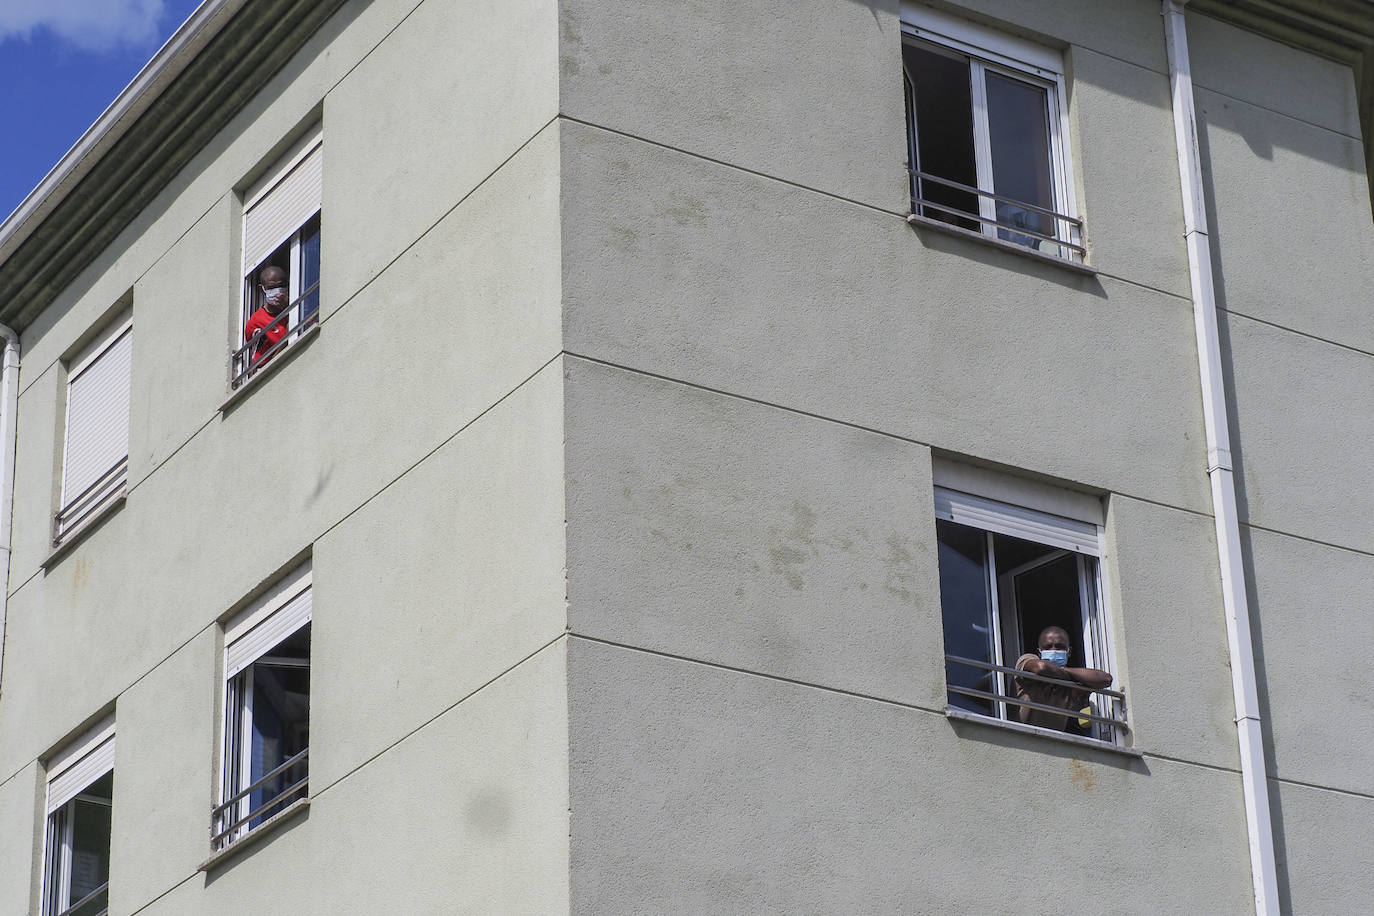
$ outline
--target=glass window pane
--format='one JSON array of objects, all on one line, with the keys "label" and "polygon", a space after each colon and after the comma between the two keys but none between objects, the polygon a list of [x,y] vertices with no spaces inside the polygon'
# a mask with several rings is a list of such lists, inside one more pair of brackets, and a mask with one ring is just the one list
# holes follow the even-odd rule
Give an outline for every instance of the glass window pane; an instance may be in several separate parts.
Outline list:
[{"label": "glass window pane", "polygon": [[[989,591],[985,532],[937,519],[938,561],[945,650],[947,654],[994,664],[991,596]],[[948,685],[996,692],[996,683],[990,672],[965,665],[946,663],[946,676]],[[994,714],[991,702],[950,692],[948,699],[951,705],[983,714]]]},{"label": "glass window pane", "polygon": [[[967,59],[937,52],[921,44],[907,43],[903,45],[904,63],[911,84],[917,162],[912,165],[924,172],[972,187],[978,187],[975,151],[969,63]],[[979,211],[977,195],[952,188],[934,181],[917,179],[913,182],[915,199],[927,201],[955,211],[977,215]],[[964,218],[930,206],[920,208],[920,215],[978,231],[980,224],[976,219]]]},{"label": "glass window pane", "polygon": [[[109,859],[111,828],[111,806],[113,774],[107,773],[80,794],[68,805],[72,822],[72,844],[70,886],[62,906],[68,906],[79,901],[106,885],[109,879]],[[102,891],[75,912],[71,916],[91,916],[104,910],[108,894]]]},{"label": "glass window pane", "polygon": [[[250,770],[245,785],[254,783],[308,747],[309,659],[309,624],[286,640],[253,665],[252,731],[250,753]],[[285,796],[282,792],[306,776],[307,761],[300,761],[272,777],[250,793],[250,811],[277,800],[249,822],[254,827],[305,794],[303,787]]]},{"label": "glass window pane", "polygon": [[[989,70],[986,77],[989,134],[993,167],[993,189],[1000,195],[1049,209],[1055,209],[1050,156],[1048,112],[1048,93],[1045,88],[1007,77]],[[1051,236],[1055,235],[1054,219],[1012,203],[998,201],[997,206],[998,221]],[[1008,229],[998,228],[999,238],[1034,248],[1041,247],[1041,240]]]},{"label": "glass window pane", "polygon": [[[301,266],[300,289],[303,293],[320,282],[320,219],[317,215],[301,229],[300,258]],[[317,289],[301,299],[299,319],[302,324],[318,312],[319,302],[319,294]]]}]

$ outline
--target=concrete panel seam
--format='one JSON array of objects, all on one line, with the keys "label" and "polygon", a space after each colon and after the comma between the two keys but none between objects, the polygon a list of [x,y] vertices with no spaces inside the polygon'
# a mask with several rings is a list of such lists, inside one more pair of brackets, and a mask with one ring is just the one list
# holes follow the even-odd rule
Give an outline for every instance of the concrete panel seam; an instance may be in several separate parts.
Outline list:
[{"label": "concrete panel seam", "polygon": [[1241,773],[1239,767],[1228,767],[1156,752],[1144,751],[1141,755],[1146,758],[1200,768],[1239,777]]},{"label": "concrete panel seam", "polygon": [[[398,475],[343,516],[329,525],[312,539],[312,543],[324,537],[407,475],[462,433],[483,418],[488,413],[519,391],[527,384],[546,370],[564,354],[560,351],[543,364],[529,376],[482,411],[412,464],[401,471]],[[154,671],[206,630],[217,625],[213,622],[199,630],[124,688],[117,692],[116,696],[125,692]],[[25,580],[25,585],[37,577],[40,573],[36,573]],[[0,781],[0,785],[14,777],[17,773]]]},{"label": "concrete panel seam", "polygon": [[[910,214],[887,209],[783,178],[646,138],[635,134],[561,114],[559,119],[673,152],[704,162],[771,181],[880,214],[898,217],[907,225]],[[1191,308],[1191,301],[1188,296],[1136,281],[1092,267],[1093,271],[1099,276],[1153,292],[1188,304]]]},{"label": "concrete panel seam", "polygon": [[[319,328],[336,316],[353,301],[362,294],[401,258],[422,241],[446,218],[482,187],[513,159],[543,133],[557,118],[553,118],[538,129],[501,163],[456,202],[392,259],[378,270],[377,274],[368,280],[332,311],[319,319]],[[128,488],[130,494],[192,441],[222,414],[217,406],[209,418],[159,461],[142,477]]]},{"label": "concrete panel seam", "polygon": [[560,119],[556,114],[539,127],[515,148],[512,152],[438,217],[389,261],[378,269],[377,273],[366,281],[335,308],[328,318],[341,311],[364,291],[393,265],[422,241],[441,223],[459,207],[481,189],[514,159],[535,141],[553,124]]},{"label": "concrete panel seam", "polygon": [[[587,355],[564,350],[563,354],[567,358],[622,371],[745,402],[829,423],[930,449],[941,448],[928,442],[841,419],[831,417],[794,407],[697,383]],[[1212,518],[1211,514],[1118,490],[1109,490],[1111,496],[1122,497],[1208,519]],[[1205,462],[1198,466],[1205,472]]]},{"label": "concrete panel seam", "polygon": [[774,182],[874,212],[897,217],[905,223],[908,214],[845,197],[841,195],[763,172],[650,139],[638,135],[560,113],[558,119],[690,157],[699,161],[709,163]]},{"label": "concrete panel seam", "polygon": [[[359,66],[365,61],[424,3],[420,0],[390,29],[345,72],[324,91],[325,97],[336,88]],[[135,284],[141,281],[188,233],[233,191],[219,197],[202,213],[190,222],[186,229],[142,272],[134,280]]]},{"label": "concrete panel seam", "polygon": [[1252,523],[1243,523],[1242,527],[1250,530],[1263,532],[1315,545],[1329,548],[1365,557],[1374,557],[1374,551],[1357,548],[1326,541],[1316,538]]},{"label": "concrete panel seam", "polygon": [[948,718],[943,707],[929,707],[842,688],[707,660],[582,634],[569,630],[566,635],[570,638],[600,645],[745,675],[822,691],[833,694],[871,701],[894,707],[931,714],[943,719]]},{"label": "concrete panel seam", "polygon": [[542,364],[537,369],[451,434],[410,465],[405,468],[394,478],[334,522],[329,525],[314,538],[315,542],[326,536],[337,527],[342,524],[426,461],[468,429],[481,420],[490,412],[520,391],[529,383],[544,372],[564,355],[563,351],[559,351]]},{"label": "concrete panel seam", "polygon": [[[558,635],[431,717],[317,791],[312,788],[309,797],[312,801],[319,798],[327,791],[396,747],[456,708],[461,704],[566,638],[569,634],[561,631]],[[198,870],[178,881],[132,911],[131,916],[142,911],[195,878],[202,873]]]},{"label": "concrete panel seam", "polygon": [[1229,315],[1299,336],[1316,342],[1352,352],[1364,356],[1374,358],[1374,352],[1368,351],[1355,346],[1326,338],[1297,329],[1289,327],[1230,308],[1224,307],[1219,310]]},{"label": "concrete panel seam", "polygon": [[1276,776],[1271,776],[1269,782],[1281,785],[1289,785],[1351,797],[1369,800],[1374,800],[1374,794],[1313,783]]},{"label": "concrete panel seam", "polygon": [[1198,89],[1256,110],[1262,111],[1344,138],[1349,139],[1362,144],[1362,138],[1342,131],[1309,121],[1291,114],[1271,108],[1249,100],[1235,96],[1220,90],[1195,82],[1194,86]]},{"label": "concrete panel seam", "polygon": [[[228,192],[213,201],[203,212],[190,221],[184,230],[168,245],[166,249],[151,262],[148,267],[136,276],[129,287],[131,289],[138,284],[164,260],[176,247],[187,236],[228,197]],[[20,391],[20,397],[27,391],[29,386],[36,383],[47,373],[59,365],[61,361],[60,356],[55,358],[38,373],[29,384],[22,387]]]},{"label": "concrete panel seam", "polygon": [[[124,687],[116,691],[112,699],[116,701],[122,695],[132,689],[145,678],[152,674],[169,661],[196,639],[208,630],[212,629],[218,624],[214,621],[202,627],[160,659]],[[36,757],[23,765],[20,770],[0,781],[0,786],[2,786],[29,766],[37,762]]]}]

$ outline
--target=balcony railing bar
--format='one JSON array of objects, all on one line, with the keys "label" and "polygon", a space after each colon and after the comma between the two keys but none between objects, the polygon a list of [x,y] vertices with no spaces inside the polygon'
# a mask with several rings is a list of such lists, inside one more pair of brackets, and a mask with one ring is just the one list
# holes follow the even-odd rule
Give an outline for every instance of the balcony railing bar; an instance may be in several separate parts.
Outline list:
[{"label": "balcony railing bar", "polygon": [[967,666],[990,671],[998,671],[1029,680],[1034,680],[1059,686],[1067,686],[1077,690],[1087,691],[1100,694],[1124,701],[1126,697],[1123,693],[1106,688],[1091,688],[1077,682],[1073,681],[1040,675],[1012,667],[1008,667],[952,655],[945,655],[946,660]]},{"label": "balcony railing bar", "polygon": [[1005,229],[1009,232],[1032,237],[1071,249],[1081,255],[1085,255],[1086,251],[1084,247],[1057,237],[1043,234],[1030,229],[983,217],[978,214],[954,208],[922,198],[916,198],[914,202],[916,206],[940,211],[961,218],[987,225]]},{"label": "balcony railing bar", "polygon": [[318,321],[318,312],[314,312],[302,321],[279,341],[271,346],[257,360],[252,357],[252,350],[260,344],[270,330],[287,321],[300,304],[319,289],[318,280],[304,291],[275,317],[272,322],[262,328],[232,354],[232,363],[235,369],[231,382],[231,387],[236,387],[252,375],[254,371]]},{"label": "balcony railing bar", "polygon": [[218,833],[212,837],[212,845],[218,846],[222,839],[236,830],[243,824],[279,803],[282,799],[308,784],[308,775],[287,788],[259,807],[232,822]]},{"label": "balcony railing bar", "polygon": [[[946,685],[949,692],[992,701],[999,701],[1044,712],[1054,713],[1069,718],[1085,719],[1127,731],[1131,729],[1124,721],[1091,713],[1059,707],[990,692],[961,687],[954,685]],[[1080,684],[1079,689],[1089,690]]]},{"label": "balcony railing bar", "polygon": [[[1082,221],[1076,217],[1034,204],[957,182],[929,173],[914,169],[907,169],[910,173],[922,179],[931,181],[963,191],[1014,205],[1021,208],[1034,211],[1054,218],[1063,220],[1081,229]],[[975,218],[977,214],[969,214]]]},{"label": "balcony railing bar", "polygon": [[[108,891],[109,886],[109,882],[107,881],[70,906],[66,909],[57,914],[57,916],[71,916],[99,895]],[[108,911],[108,905],[106,907],[92,916],[104,916]]]},{"label": "balcony railing bar", "polygon": [[256,781],[235,795],[213,809],[213,816],[218,817],[226,810],[281,773],[307,758],[310,749],[307,747],[261,777]]},{"label": "balcony railing bar", "polygon": [[[103,504],[105,495],[100,492],[107,488],[122,473],[126,471],[128,458],[124,455],[99,477],[65,505],[58,513],[54,521],[53,543],[55,547],[64,535]],[[101,498],[91,500],[87,506],[80,505],[95,494],[100,494]],[[79,507],[81,511],[69,518],[69,514]]]}]

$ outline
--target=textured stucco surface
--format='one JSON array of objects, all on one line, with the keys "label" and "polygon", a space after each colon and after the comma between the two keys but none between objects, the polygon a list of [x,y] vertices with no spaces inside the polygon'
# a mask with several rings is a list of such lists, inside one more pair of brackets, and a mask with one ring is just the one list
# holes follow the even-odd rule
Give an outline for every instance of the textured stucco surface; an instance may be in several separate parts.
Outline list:
[{"label": "textured stucco surface", "polygon": [[[572,911],[576,913],[914,913],[1040,911],[1050,889],[1062,900],[1093,899],[1104,913],[1245,912],[1251,894],[1238,775],[1161,759],[1132,763],[1023,736],[955,728],[944,716],[891,703],[573,637],[569,657],[572,811]],[[1092,853],[1076,858],[1054,843],[1022,843],[1009,855],[1007,835],[1029,823],[1055,823],[1091,839]],[[1092,855],[1112,866],[1083,868]]]},{"label": "textured stucco surface", "polygon": [[1208,506],[1191,311],[1185,300],[1105,277],[1086,278],[960,239],[917,236],[902,220],[679,152],[592,128],[570,125],[564,129],[564,199],[565,241],[565,345],[571,352],[794,408],[1072,481],[1203,511]]}]

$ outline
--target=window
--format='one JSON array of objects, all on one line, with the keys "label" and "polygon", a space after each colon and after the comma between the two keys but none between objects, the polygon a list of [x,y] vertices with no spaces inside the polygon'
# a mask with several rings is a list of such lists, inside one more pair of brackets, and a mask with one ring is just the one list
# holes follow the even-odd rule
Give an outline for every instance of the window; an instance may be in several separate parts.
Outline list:
[{"label": "window", "polygon": [[107,912],[114,756],[114,719],[109,717],[52,759],[48,765],[47,814],[43,861],[42,916],[99,916]]},{"label": "window", "polygon": [[903,54],[913,215],[1071,260],[1082,259],[1081,221],[1075,218],[1066,150],[1066,117],[1061,59],[1056,52],[924,8],[903,4]]},{"label": "window", "polygon": [[[239,387],[284,350],[296,343],[318,322],[321,243],[322,136],[318,129],[302,138],[251,187],[244,197],[243,232],[243,281],[242,312],[231,365],[231,387]],[[268,297],[267,290],[281,288],[285,293]],[[268,280],[264,275],[270,268],[278,272]]]},{"label": "window", "polygon": [[265,595],[236,616],[225,627],[225,703],[221,795],[212,817],[212,846],[217,851],[225,848],[308,795],[308,767],[311,583],[308,563],[284,578]]},{"label": "window", "polygon": [[132,342],[132,312],[127,310],[68,363],[63,465],[60,504],[54,523],[53,546],[57,546],[97,517],[98,511],[124,495],[127,480]]},{"label": "window", "polygon": [[[1101,538],[1099,525],[936,486],[935,499],[940,591],[945,646],[948,701],[953,710],[1030,724],[1115,743],[1126,732],[1124,696],[1115,690],[1087,688],[1075,681],[1036,679],[1018,671],[1023,654],[1038,655],[1038,640],[1047,627],[1059,627],[1068,634],[1069,652],[1065,668],[1112,671],[1100,572]],[[1058,708],[1080,711],[1078,716],[1054,715]]]}]

